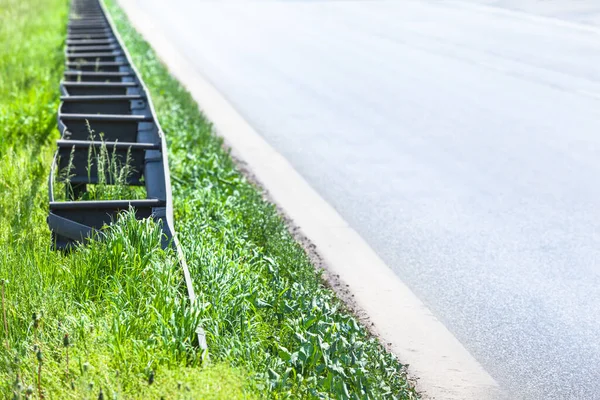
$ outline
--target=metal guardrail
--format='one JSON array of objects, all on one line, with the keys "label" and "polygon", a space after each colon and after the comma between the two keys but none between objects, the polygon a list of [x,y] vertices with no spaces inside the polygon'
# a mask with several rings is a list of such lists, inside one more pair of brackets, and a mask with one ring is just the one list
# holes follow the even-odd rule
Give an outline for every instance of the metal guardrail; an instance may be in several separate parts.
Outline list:
[{"label": "metal guardrail", "polygon": [[[108,13],[98,0],[72,0],[66,44],[66,69],[60,87],[62,96],[58,112],[58,126],[61,133],[49,178],[49,215],[47,221],[52,234],[53,246],[57,249],[66,249],[99,232],[101,227],[114,221],[119,213],[133,208],[138,219],[150,217],[161,222],[163,233],[162,247],[175,246],[182,268],[189,298],[193,302],[196,298],[185,259],[174,232],[172,201],[166,142],[147,91]],[[145,187],[146,199],[116,200],[81,200],[92,186],[101,183],[109,185],[119,184]],[[130,167],[130,173],[119,183],[96,164],[93,155],[104,145],[110,163]],[[65,185],[67,201],[54,201],[54,182],[61,182]],[[101,140],[90,135],[90,128],[97,133],[103,132]],[[204,348],[201,329],[199,328],[199,345]]]}]

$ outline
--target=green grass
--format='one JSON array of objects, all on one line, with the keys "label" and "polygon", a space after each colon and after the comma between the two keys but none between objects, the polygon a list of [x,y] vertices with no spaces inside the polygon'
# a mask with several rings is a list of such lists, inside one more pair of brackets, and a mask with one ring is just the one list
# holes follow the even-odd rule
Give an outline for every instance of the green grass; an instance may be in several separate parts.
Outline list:
[{"label": "green grass", "polygon": [[31,146],[31,153],[36,155],[39,148],[54,138],[49,134],[56,129],[56,114],[58,103],[57,83],[61,78],[63,62],[63,50],[61,46],[65,36],[66,1],[49,0],[43,7],[45,12],[40,12],[41,3],[33,1],[0,0],[0,100],[0,155],[17,143],[21,146]]},{"label": "green grass", "polygon": [[[121,11],[111,1],[110,8],[152,96],[169,144],[176,223],[199,298],[192,307],[187,303],[180,270],[172,250],[160,250],[160,229],[151,221],[137,222],[132,214],[125,214],[107,231],[104,242],[93,241],[67,255],[52,251],[45,221],[47,214],[47,178],[57,135],[55,130],[68,1],[0,0],[0,169],[0,278],[4,283],[0,319],[0,396],[7,398],[37,398],[39,389],[49,398],[98,398],[101,389],[105,398],[206,398],[225,399],[248,398],[417,398],[407,381],[401,364],[377,343],[324,285],[302,248],[292,239],[274,207],[263,200],[259,191],[243,178],[187,92],[166,71],[147,44],[129,26]],[[208,355],[198,351],[193,343],[197,324],[205,329],[209,347]]]}]

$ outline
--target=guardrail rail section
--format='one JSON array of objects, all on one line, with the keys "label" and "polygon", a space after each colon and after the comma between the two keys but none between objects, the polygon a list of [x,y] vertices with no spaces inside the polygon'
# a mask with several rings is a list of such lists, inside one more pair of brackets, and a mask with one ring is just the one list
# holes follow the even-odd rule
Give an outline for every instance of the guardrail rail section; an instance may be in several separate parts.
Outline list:
[{"label": "guardrail rail section", "polygon": [[[163,246],[167,246],[174,235],[170,184],[165,140],[146,89],[102,5],[96,0],[72,0],[66,44],[66,67],[60,87],[62,97],[58,113],[58,126],[62,136],[57,142],[57,148],[49,180],[49,196],[50,200],[48,221],[55,249],[66,249],[92,235],[104,225],[114,221],[118,213],[131,207],[135,210],[138,219],[150,217],[161,220],[164,233]],[[145,188],[145,198],[133,199],[117,200],[89,200],[92,186],[97,184],[136,186]],[[65,201],[55,201],[54,182],[63,183],[66,191]],[[129,172],[123,177],[123,167]]]},{"label": "guardrail rail section", "polygon": [[[62,135],[58,141],[49,179],[49,209],[48,224],[52,233],[52,241],[55,249],[68,249],[77,243],[82,243],[106,224],[112,223],[120,212],[133,208],[138,219],[151,217],[162,222],[163,237],[162,247],[172,246],[176,251],[190,303],[194,303],[196,298],[190,273],[181,247],[174,233],[172,201],[166,142],[147,91],[108,13],[99,0],[72,0],[66,44],[66,67],[63,80],[60,85],[61,101],[58,112],[58,126]],[[145,198],[118,200],[90,200],[94,184],[145,188]],[[199,325],[195,332],[195,344],[207,354],[207,346],[204,330]],[[54,201],[54,182],[61,183],[65,191],[65,201]]]}]

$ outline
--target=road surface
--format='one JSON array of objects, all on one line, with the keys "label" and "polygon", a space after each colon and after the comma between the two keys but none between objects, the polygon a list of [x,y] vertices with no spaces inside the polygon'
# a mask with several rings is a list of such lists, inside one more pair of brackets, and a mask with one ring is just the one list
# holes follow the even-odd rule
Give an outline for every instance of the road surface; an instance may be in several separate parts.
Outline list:
[{"label": "road surface", "polygon": [[593,0],[548,2],[507,0],[451,1],[247,1],[137,0],[167,37],[239,110],[242,114],[310,183],[352,225],[515,399],[600,399],[600,49],[599,6],[593,8]]}]

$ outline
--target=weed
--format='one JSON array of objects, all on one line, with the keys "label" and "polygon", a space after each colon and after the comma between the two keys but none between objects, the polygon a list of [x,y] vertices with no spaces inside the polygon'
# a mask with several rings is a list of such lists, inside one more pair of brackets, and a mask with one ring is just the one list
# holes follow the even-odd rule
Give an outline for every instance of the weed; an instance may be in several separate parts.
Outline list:
[{"label": "weed", "polygon": [[70,345],[69,336],[66,332],[63,338],[63,346],[65,349],[65,364],[66,366],[65,371],[65,375],[68,380],[69,376],[69,343]]}]

